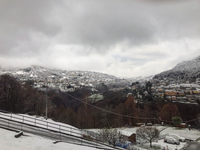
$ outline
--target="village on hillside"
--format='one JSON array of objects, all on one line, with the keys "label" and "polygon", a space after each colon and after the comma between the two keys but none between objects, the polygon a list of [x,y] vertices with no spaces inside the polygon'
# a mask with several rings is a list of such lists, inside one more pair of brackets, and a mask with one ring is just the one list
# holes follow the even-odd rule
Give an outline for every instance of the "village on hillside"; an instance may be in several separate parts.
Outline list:
[{"label": "village on hillside", "polygon": [[[186,81],[186,82],[174,81],[173,79],[163,78],[165,79],[160,80],[156,79],[152,79],[151,82],[151,91],[145,88],[142,91],[144,92],[137,92],[137,96],[135,96],[139,99],[141,99],[150,94],[153,95],[154,100],[159,99],[166,100],[170,101],[175,102],[189,103],[196,104],[200,102],[200,78],[198,78],[193,82]],[[132,89],[138,91],[141,89],[141,85],[139,84],[134,84],[132,87]],[[145,87],[145,84],[143,84],[143,87]]]}]

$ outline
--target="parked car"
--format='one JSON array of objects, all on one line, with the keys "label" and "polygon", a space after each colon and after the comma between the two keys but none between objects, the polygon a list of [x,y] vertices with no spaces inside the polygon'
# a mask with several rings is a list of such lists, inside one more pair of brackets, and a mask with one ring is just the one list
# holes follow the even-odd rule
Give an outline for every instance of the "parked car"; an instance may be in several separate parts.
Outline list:
[{"label": "parked car", "polygon": [[176,134],[170,134],[168,135],[177,139],[181,142],[185,142],[185,138],[180,136]]},{"label": "parked car", "polygon": [[115,145],[122,148],[128,149],[129,146],[133,144],[132,143],[128,141],[123,142],[119,141],[116,141]]},{"label": "parked car", "polygon": [[164,139],[164,142],[171,143],[171,144],[175,144],[179,145],[180,144],[179,140],[170,136],[166,136]]}]

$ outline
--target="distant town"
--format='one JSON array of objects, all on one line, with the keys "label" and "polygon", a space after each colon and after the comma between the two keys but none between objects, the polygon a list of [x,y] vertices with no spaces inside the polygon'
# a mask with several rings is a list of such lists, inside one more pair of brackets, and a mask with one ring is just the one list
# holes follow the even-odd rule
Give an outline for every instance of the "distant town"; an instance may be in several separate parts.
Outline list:
[{"label": "distant town", "polygon": [[[168,101],[184,103],[198,104],[200,101],[200,78],[193,79],[191,80],[187,80],[183,79],[175,80],[173,78],[167,77],[159,79],[153,78],[153,76],[145,78],[140,77],[138,78],[131,78],[121,79],[114,76],[109,75],[95,72],[85,71],[68,71],[49,69],[43,67],[37,66],[31,66],[33,67],[22,69],[1,69],[1,74],[10,74],[14,76],[18,80],[23,83],[28,82],[26,81],[32,82],[32,86],[39,89],[44,91],[54,89],[63,92],[74,92],[76,89],[87,88],[95,93],[99,93],[98,99],[101,100],[104,89],[105,87],[109,91],[117,91],[121,90],[125,91],[125,94],[134,96],[136,102],[144,102],[146,98],[151,101],[152,100],[156,100],[160,99]],[[150,85],[147,90],[147,84],[149,81]]]}]

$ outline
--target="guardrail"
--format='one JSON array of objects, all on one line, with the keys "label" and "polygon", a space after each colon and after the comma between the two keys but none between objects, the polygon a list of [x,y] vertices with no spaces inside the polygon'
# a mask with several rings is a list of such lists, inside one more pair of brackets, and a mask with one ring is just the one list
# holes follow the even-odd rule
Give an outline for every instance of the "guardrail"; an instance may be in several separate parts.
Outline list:
[{"label": "guardrail", "polygon": [[[98,135],[100,134],[90,131],[78,129],[72,126],[63,124],[64,123],[56,123],[51,121],[39,119],[39,118],[21,114],[13,114],[13,113],[2,110],[0,110],[0,125],[5,127],[23,131],[26,132],[36,133],[40,135],[47,136],[54,139],[62,141],[67,141],[68,143],[70,138],[71,140],[71,144],[73,140],[76,145],[78,140],[79,144],[97,148],[102,149],[107,149],[106,147],[110,147],[109,149],[113,149],[113,147],[113,146],[106,144],[103,139]],[[122,149],[117,147],[116,147],[114,149]]]}]

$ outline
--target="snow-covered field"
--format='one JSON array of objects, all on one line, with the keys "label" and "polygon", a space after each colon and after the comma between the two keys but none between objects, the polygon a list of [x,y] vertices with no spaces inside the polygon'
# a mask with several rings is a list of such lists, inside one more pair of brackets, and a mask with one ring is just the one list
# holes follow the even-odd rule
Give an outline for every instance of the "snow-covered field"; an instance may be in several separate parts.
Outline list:
[{"label": "snow-covered field", "polygon": [[86,147],[88,146],[83,146],[72,144],[67,143],[59,142],[55,144],[52,142],[56,142],[55,141],[31,134],[29,134],[25,133],[26,136],[22,136],[18,138],[13,137],[18,133],[0,128],[0,149],[3,150],[42,150],[80,150],[97,150],[96,148]]}]

